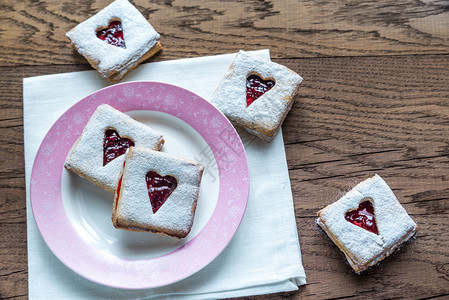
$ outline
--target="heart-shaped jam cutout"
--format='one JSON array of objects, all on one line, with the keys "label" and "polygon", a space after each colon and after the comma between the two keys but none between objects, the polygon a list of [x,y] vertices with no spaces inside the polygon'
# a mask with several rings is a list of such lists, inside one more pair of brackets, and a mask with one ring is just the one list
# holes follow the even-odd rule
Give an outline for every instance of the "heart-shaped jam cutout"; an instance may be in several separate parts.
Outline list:
[{"label": "heart-shaped jam cutout", "polygon": [[154,171],[149,171],[146,175],[146,180],[148,191],[149,196],[153,212],[153,214],[156,213],[175,189],[177,186],[177,181],[175,177],[169,175],[163,176]]},{"label": "heart-shaped jam cutout", "polygon": [[247,77],[246,88],[247,107],[266,92],[272,88],[275,84],[275,81],[270,79],[263,79],[259,76],[256,74],[252,74]]},{"label": "heart-shaped jam cutout", "polygon": [[358,209],[346,212],[345,219],[349,222],[373,233],[378,234],[378,231],[375,218],[374,212],[374,208],[371,201],[367,200],[360,203]]},{"label": "heart-shaped jam cutout", "polygon": [[117,47],[126,48],[123,32],[122,25],[120,21],[119,20],[115,20],[111,22],[110,22],[108,26],[108,27],[101,29],[96,32],[97,37],[102,40],[108,43],[109,44]]},{"label": "heart-shaped jam cutout", "polygon": [[118,133],[118,132],[112,129],[108,129],[105,133],[104,141],[103,146],[103,155],[104,153],[103,162],[103,166],[104,166],[116,158],[124,154],[129,147],[134,146],[134,142],[130,139],[126,138],[121,138]]}]

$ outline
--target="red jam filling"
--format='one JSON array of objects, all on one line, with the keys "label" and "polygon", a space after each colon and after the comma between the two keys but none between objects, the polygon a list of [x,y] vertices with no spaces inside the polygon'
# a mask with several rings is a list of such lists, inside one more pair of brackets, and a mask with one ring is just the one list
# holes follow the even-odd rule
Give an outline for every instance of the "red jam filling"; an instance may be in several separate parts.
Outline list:
[{"label": "red jam filling", "polygon": [[269,79],[265,80],[255,74],[252,74],[247,77],[246,87],[246,91],[247,105],[248,106],[270,89],[275,85],[275,81]]},{"label": "red jam filling", "polygon": [[373,233],[378,234],[378,231],[374,214],[374,207],[370,201],[365,201],[360,203],[358,208],[352,211],[348,211],[345,215],[345,219],[351,223]]},{"label": "red jam filling", "polygon": [[[118,202],[119,196],[120,198],[121,184],[122,186],[123,173],[122,173],[119,179],[117,186],[117,188],[115,196],[115,206],[117,209]],[[123,170],[124,170],[126,163],[126,161],[124,161],[123,166]]]},{"label": "red jam filling", "polygon": [[153,214],[157,212],[177,186],[177,181],[175,177],[169,175],[165,176],[162,176],[156,172],[151,171],[146,174],[146,180],[150,201],[152,206]]},{"label": "red jam filling", "polygon": [[115,197],[115,205],[117,208],[118,202],[118,200],[120,196],[120,193],[122,181],[123,175],[122,175],[119,180],[117,187],[117,189]]},{"label": "red jam filling", "polygon": [[123,33],[122,25],[120,21],[116,20],[109,23],[108,27],[97,31],[97,37],[102,40],[108,43],[109,44],[117,47],[126,48]]},{"label": "red jam filling", "polygon": [[103,162],[103,166],[104,166],[116,158],[124,154],[129,147],[134,146],[134,142],[130,139],[126,138],[121,138],[118,133],[118,132],[112,129],[110,129],[105,132],[103,147],[104,153]]}]

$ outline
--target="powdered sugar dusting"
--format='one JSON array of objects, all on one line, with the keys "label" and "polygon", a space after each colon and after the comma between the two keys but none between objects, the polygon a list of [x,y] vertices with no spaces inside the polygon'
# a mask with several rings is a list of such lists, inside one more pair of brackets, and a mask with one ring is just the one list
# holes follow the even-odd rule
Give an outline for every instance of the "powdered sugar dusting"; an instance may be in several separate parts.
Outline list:
[{"label": "powdered sugar dusting", "polygon": [[[127,156],[125,166],[123,173],[120,195],[121,195],[114,213],[114,218],[124,219],[128,224],[136,229],[162,232],[169,235],[174,232],[179,236],[186,236],[192,227],[201,178],[204,168],[199,163],[165,153],[154,151],[139,147],[135,148],[131,148]],[[156,213],[153,213],[148,193],[145,177],[149,171],[154,171],[163,176],[171,175],[177,179],[177,186]]]},{"label": "powdered sugar dusting", "polygon": [[106,129],[115,129],[123,137],[129,138],[134,141],[135,146],[144,146],[152,149],[159,150],[162,146],[164,142],[162,136],[147,126],[134,120],[130,117],[106,104],[103,104],[98,107],[89,120],[75,146],[66,161],[65,167],[74,171],[80,175],[100,186],[112,192],[115,191],[124,160],[125,155],[120,156],[103,166],[103,143]]},{"label": "powdered sugar dusting", "polygon": [[[156,44],[160,37],[153,27],[133,5],[126,0],[116,0],[96,14],[66,33],[66,35],[81,55],[85,56],[92,65],[95,68],[105,77],[109,77],[116,73],[120,74],[133,65]],[[126,45],[126,49],[107,44],[96,36],[96,32],[99,28],[106,27],[113,20],[121,20]]]},{"label": "powdered sugar dusting", "polygon": [[[259,137],[269,140],[274,136],[289,110],[293,102],[293,97],[296,92],[297,88],[302,81],[302,77],[290,70],[286,67],[260,57],[252,53],[240,51],[237,55],[233,63],[212,97],[211,102],[218,108],[234,123],[248,129],[253,133],[259,133]],[[275,85],[256,100],[249,106],[247,106],[246,97],[246,84],[247,76],[254,72],[264,78],[269,78],[275,80]]]},{"label": "powdered sugar dusting", "polygon": [[[328,234],[345,254],[353,267],[356,271],[360,271],[376,263],[388,255],[398,246],[413,235],[416,230],[416,225],[399,202],[390,188],[380,176],[376,175],[360,183],[339,200],[328,206],[319,212],[319,216],[317,222]],[[374,212],[379,234],[372,233],[345,220],[345,213],[358,207],[361,202],[367,200],[372,202],[374,208]]]}]

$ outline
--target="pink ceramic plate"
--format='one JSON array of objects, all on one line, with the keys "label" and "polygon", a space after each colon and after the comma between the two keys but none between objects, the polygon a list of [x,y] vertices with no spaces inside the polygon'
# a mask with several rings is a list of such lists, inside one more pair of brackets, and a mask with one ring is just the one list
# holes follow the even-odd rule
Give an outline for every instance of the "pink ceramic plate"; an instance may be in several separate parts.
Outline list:
[{"label": "pink ceramic plate", "polygon": [[[36,156],[31,177],[31,201],[33,213],[39,230],[50,249],[68,267],[85,278],[104,285],[120,288],[133,289],[153,288],[173,283],[189,276],[203,268],[222,252],[234,235],[243,217],[249,195],[249,173],[244,148],[238,135],[227,119],[212,105],[200,97],[187,90],[171,85],[153,82],[132,82],[112,86],[98,91],[80,101],[63,114],[47,133]],[[111,220],[113,195],[64,169],[65,159],[92,113],[101,103],[106,103],[128,114],[162,133],[166,141],[163,151],[200,161],[205,167],[194,225],[188,237],[181,241],[148,233],[123,231],[113,228]]]}]

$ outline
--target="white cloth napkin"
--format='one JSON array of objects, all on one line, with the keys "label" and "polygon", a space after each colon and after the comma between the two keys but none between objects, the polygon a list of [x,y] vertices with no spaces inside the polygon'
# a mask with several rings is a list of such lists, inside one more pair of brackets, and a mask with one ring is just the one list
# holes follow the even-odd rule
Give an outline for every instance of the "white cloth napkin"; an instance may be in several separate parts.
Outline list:
[{"label": "white cloth napkin", "polygon": [[[94,71],[86,71],[25,78],[23,82],[24,93],[23,97],[26,177],[28,240],[29,299],[104,299],[108,298],[135,299],[161,298],[166,299],[204,299],[237,297],[297,290],[299,285],[305,284],[305,274],[302,264],[289,177],[283,140],[281,132],[269,145],[242,132],[241,136],[245,146],[250,172],[251,188],[246,212],[240,227],[227,248],[213,261],[206,267],[195,274],[179,282],[159,288],[140,290],[122,290],[103,286],[89,281],[74,273],[57,259],[45,244],[38,230],[32,214],[29,195],[30,179],[34,159],[41,142],[53,123],[72,105],[91,93],[111,84],[104,80]],[[226,71],[234,59],[235,54],[222,55],[144,64],[127,75],[123,81],[149,80],[173,84],[189,90],[208,100]],[[269,50],[260,50],[259,55],[269,58]]]}]

